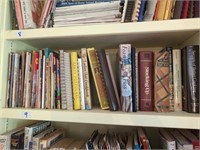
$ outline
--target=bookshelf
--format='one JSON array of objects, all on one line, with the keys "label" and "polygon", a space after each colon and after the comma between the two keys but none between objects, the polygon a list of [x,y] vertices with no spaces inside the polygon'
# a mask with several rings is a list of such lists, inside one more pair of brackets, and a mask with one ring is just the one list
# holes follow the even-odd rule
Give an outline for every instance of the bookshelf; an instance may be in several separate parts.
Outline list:
[{"label": "bookshelf", "polygon": [[[11,30],[9,2],[0,0],[1,5],[0,6],[5,9],[0,9],[3,16],[2,20],[3,20],[1,31],[0,73],[1,71],[0,78],[0,117],[3,123],[2,123],[6,128],[2,130],[8,130],[15,127],[24,121],[37,120],[50,120],[56,123],[62,122],[66,123],[78,123],[80,127],[86,123],[88,127],[92,124],[107,125],[134,126],[176,128],[200,129],[200,118],[199,114],[191,114],[184,112],[163,113],[149,112],[139,112],[135,113],[115,112],[100,110],[100,108],[89,111],[76,111],[54,110],[30,109],[19,108],[13,109],[5,108],[6,96],[7,73],[8,57],[9,52],[13,51],[28,50],[40,49],[45,47],[49,47],[53,49],[58,49],[62,48],[67,49],[79,49],[82,47],[108,48],[117,50],[120,43],[130,43],[139,48],[173,46],[179,48],[187,44],[200,44],[200,18],[176,20],[128,23],[100,24],[58,28],[39,29],[19,30]],[[27,117],[23,114],[27,112]]]}]

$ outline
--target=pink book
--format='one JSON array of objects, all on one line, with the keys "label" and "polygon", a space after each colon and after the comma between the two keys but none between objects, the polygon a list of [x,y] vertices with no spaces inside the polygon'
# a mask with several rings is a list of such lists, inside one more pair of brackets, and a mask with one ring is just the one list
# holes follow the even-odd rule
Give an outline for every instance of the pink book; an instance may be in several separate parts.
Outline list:
[{"label": "pink book", "polygon": [[182,9],[181,18],[187,18],[188,14],[189,4],[189,0],[184,0],[184,1]]},{"label": "pink book", "polygon": [[42,8],[40,7],[42,7],[39,1],[40,0],[31,0],[31,8],[33,20],[33,23],[34,21],[37,25],[40,18],[40,16],[42,12]]},{"label": "pink book", "polygon": [[21,8],[20,0],[14,0],[16,15],[19,29],[23,29],[24,27],[22,15]]}]

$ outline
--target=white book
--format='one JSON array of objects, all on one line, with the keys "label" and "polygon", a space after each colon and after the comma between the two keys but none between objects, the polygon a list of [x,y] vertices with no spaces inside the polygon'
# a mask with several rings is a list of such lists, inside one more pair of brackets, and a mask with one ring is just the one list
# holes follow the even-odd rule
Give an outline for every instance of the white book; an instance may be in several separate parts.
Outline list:
[{"label": "white book", "polygon": [[79,77],[80,85],[79,83],[80,87],[80,93],[81,107],[82,110],[85,110],[85,101],[84,90],[83,75],[82,66],[82,62],[81,58],[78,58],[78,65]]},{"label": "white book", "polygon": [[22,14],[23,19],[24,29],[32,28],[36,28],[36,24],[33,20],[31,5],[32,5],[31,2],[32,4],[31,0],[20,0],[21,4],[21,8]]},{"label": "white book", "polygon": [[159,134],[161,143],[162,149],[172,150],[176,150],[176,142],[174,138],[167,130],[163,129],[159,129]]},{"label": "white book", "polygon": [[42,66],[43,64],[42,73],[43,74],[42,77],[43,75],[42,82],[42,94],[41,92],[42,96],[42,100],[41,107],[43,110],[45,107],[45,88],[46,90],[45,85],[45,74],[46,66],[46,62],[45,53],[43,56],[43,62]]},{"label": "white book", "polygon": [[135,68],[136,78],[135,82],[136,80],[136,102],[137,110],[139,110],[139,104],[140,106],[139,101],[139,84],[138,80],[139,82],[138,78],[139,80],[138,73],[138,67],[139,69],[138,64],[138,52],[135,52]]},{"label": "white book", "polygon": [[64,60],[65,72],[64,70],[65,77],[66,89],[65,94],[66,92],[67,105],[67,109],[69,110],[73,110],[73,105],[72,90],[72,85],[71,72],[71,68],[70,57],[70,53],[68,52],[64,52]]},{"label": "white book", "polygon": [[181,72],[181,50],[179,49],[173,49],[173,55],[172,53],[173,61],[173,73],[174,89],[173,87],[174,91],[174,110],[177,111],[182,111],[182,82],[181,77],[182,79]]},{"label": "white book", "polygon": [[33,136],[34,136],[42,132],[48,128],[52,126],[50,121],[42,121],[38,122],[28,127],[25,127],[24,143],[24,150],[31,150],[32,145],[33,143],[32,144]]},{"label": "white book", "polygon": [[67,109],[67,105],[66,90],[66,82],[65,78],[66,80],[65,72],[64,57],[64,51],[62,50],[60,50],[60,82],[61,86],[60,84],[61,88],[61,108],[63,109]]},{"label": "white book", "polygon": [[41,148],[39,147],[40,143],[40,139],[41,139],[51,133],[55,130],[54,127],[51,126],[51,127],[42,132],[35,136],[33,136],[32,144],[33,142],[32,148],[33,150],[37,150]]},{"label": "white book", "polygon": [[156,8],[157,0],[148,0],[147,2],[147,6],[144,16],[144,21],[149,21],[153,20],[154,13]]},{"label": "white book", "polygon": [[130,20],[134,21],[138,21],[139,13],[141,2],[141,0],[135,0],[135,3],[132,15],[132,19]]}]

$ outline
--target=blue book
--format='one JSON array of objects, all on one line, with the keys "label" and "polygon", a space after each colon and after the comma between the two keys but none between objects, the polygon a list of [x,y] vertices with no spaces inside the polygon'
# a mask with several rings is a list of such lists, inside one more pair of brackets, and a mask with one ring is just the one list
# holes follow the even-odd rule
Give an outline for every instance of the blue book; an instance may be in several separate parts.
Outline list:
[{"label": "blue book", "polygon": [[145,10],[146,8],[147,0],[141,0],[141,4],[139,12],[138,22],[143,21],[144,17]]}]

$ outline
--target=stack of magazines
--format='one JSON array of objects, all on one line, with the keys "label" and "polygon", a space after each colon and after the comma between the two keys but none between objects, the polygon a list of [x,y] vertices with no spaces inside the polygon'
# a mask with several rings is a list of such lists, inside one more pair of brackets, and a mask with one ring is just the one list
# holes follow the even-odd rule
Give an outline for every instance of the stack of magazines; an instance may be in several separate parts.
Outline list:
[{"label": "stack of magazines", "polygon": [[120,1],[106,0],[100,0],[96,1],[59,1],[56,6],[56,8],[54,14],[54,27],[59,27],[77,25],[87,24],[94,23],[99,23],[116,22],[120,22],[121,20],[121,14],[119,10]]}]

